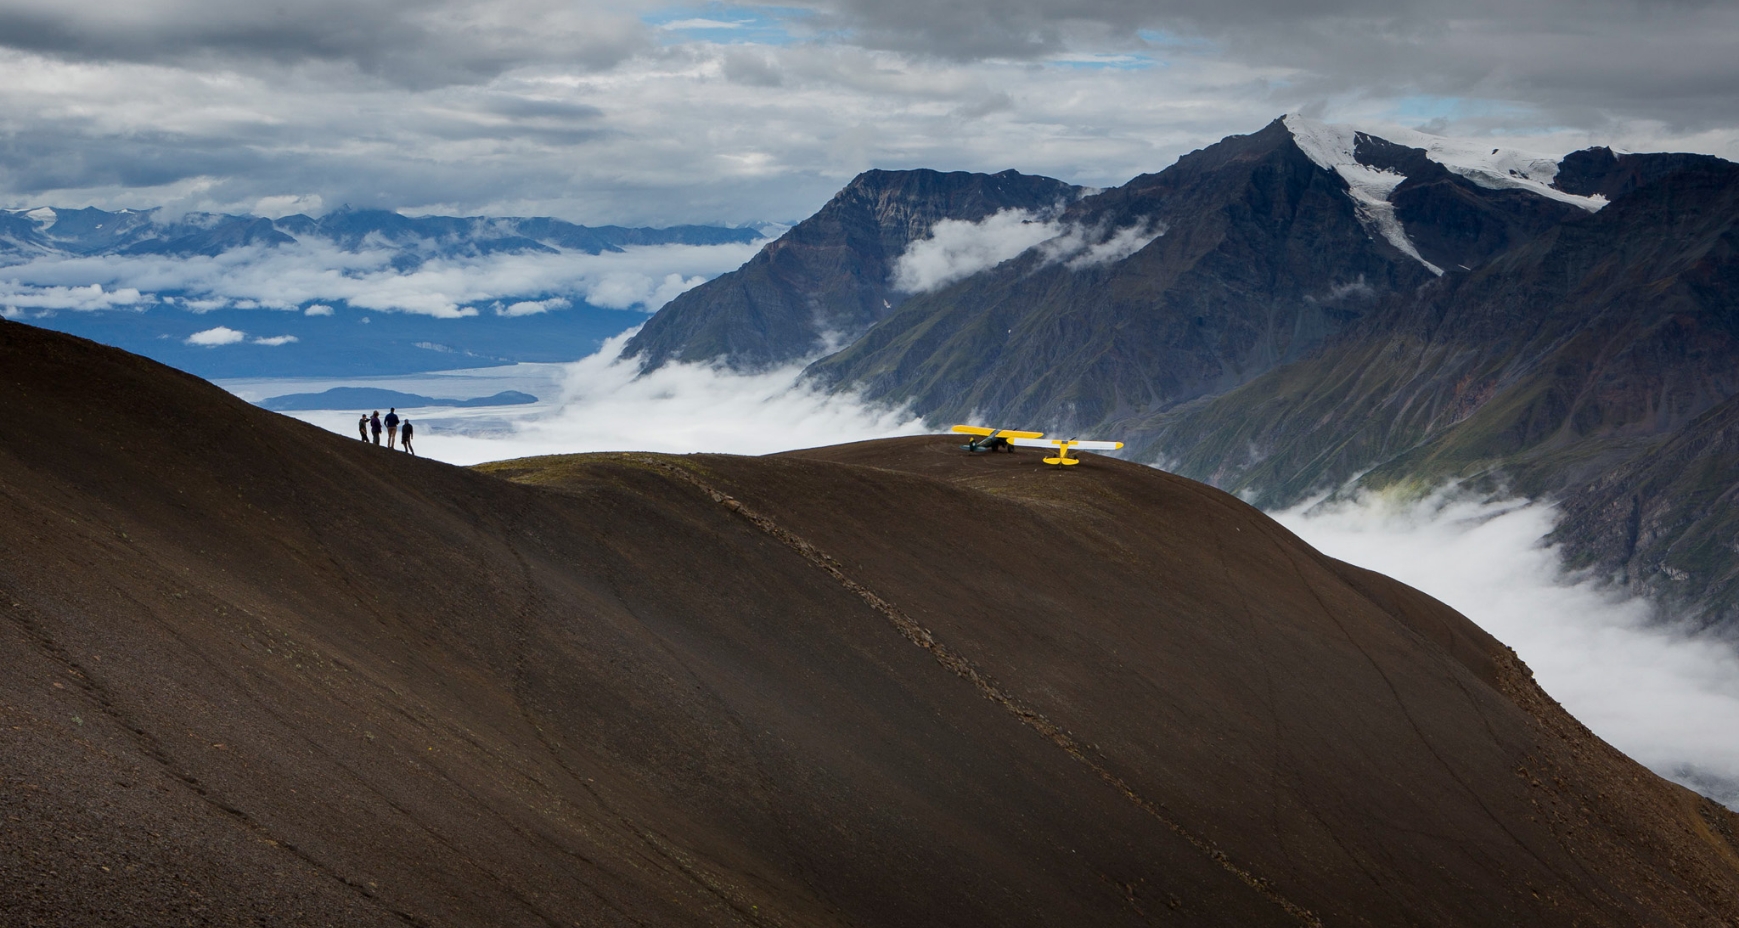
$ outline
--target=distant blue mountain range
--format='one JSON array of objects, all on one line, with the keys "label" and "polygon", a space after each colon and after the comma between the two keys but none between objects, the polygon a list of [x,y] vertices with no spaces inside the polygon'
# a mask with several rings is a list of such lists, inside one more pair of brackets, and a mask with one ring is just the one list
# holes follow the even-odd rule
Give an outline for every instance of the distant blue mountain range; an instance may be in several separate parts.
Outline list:
[{"label": "distant blue mountain range", "polygon": [[628,246],[673,244],[710,245],[753,242],[763,234],[759,229],[688,225],[665,228],[587,227],[552,218],[408,216],[385,210],[340,209],[317,219],[298,214],[274,220],[262,217],[195,212],[172,217],[160,209],[107,211],[95,208],[69,209],[41,208],[0,211],[0,264],[11,264],[49,255],[122,255],[215,256],[239,247],[285,245],[308,239],[324,240],[349,251],[380,247],[400,252],[393,264],[406,271],[431,258],[477,256],[502,253],[619,252]]}]

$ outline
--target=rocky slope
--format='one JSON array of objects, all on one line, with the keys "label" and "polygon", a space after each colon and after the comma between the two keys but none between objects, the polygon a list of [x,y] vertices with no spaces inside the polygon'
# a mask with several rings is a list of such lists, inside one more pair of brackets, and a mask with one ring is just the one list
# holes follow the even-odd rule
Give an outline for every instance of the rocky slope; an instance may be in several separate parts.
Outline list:
[{"label": "rocky slope", "polygon": [[[1355,205],[1332,174],[1311,161],[1279,122],[1252,136],[1234,138],[1181,159],[1174,167],[1078,202],[1059,224],[1085,247],[1067,254],[1037,248],[1012,261],[910,302],[864,337],[811,368],[823,382],[857,385],[873,398],[910,403],[921,413],[946,419],[980,415],[1065,429],[1090,428],[1125,410],[1160,409],[1236,386],[1274,366],[1307,354],[1376,294],[1419,286],[1431,276],[1421,262],[1367,232]],[[1130,229],[1142,231],[1139,250],[1095,255],[1091,249]]]},{"label": "rocky slope", "polygon": [[[1389,302],[1312,358],[1205,402],[1129,426],[1152,435],[1148,446],[1181,471],[1280,504],[1335,487],[1357,473],[1372,488],[1467,478],[1531,495],[1563,498],[1570,521],[1558,532],[1578,566],[1597,566],[1606,574],[1724,626],[1735,621],[1732,548],[1693,541],[1706,485],[1739,483],[1731,458],[1720,456],[1719,414],[1739,384],[1739,165],[1665,155],[1661,169],[1598,213],[1554,228],[1477,270]],[[1653,514],[1643,543],[1637,521],[1645,510]]]},{"label": "rocky slope", "polygon": [[1146,467],[1097,457],[1062,474],[1026,455],[962,456],[947,438],[910,438],[769,457],[604,455],[514,461],[473,472],[383,451],[258,409],[156,363],[43,330],[0,322],[0,638],[8,658],[0,664],[0,918],[9,924],[815,925],[1726,924],[1739,919],[1739,817],[1647,772],[1590,735],[1541,694],[1511,653],[1444,605],[1385,578],[1323,557],[1233,496]]},{"label": "rocky slope", "polygon": [[858,176],[817,213],[762,249],[749,263],[679,296],[657,313],[627,345],[624,354],[652,368],[673,360],[721,362],[734,367],[751,369],[809,358],[829,345],[851,340],[888,315],[907,296],[892,285],[893,265],[912,242],[925,238],[940,220],[978,221],[1007,209],[1046,215],[1059,211],[1080,194],[1081,189],[1054,179],[1008,171],[993,175],[956,172],[876,170]]}]

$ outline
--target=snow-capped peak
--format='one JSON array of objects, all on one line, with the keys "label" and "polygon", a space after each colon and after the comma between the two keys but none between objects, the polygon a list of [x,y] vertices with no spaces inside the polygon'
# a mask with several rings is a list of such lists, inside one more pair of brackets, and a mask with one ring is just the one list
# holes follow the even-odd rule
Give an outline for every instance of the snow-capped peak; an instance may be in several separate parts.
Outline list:
[{"label": "snow-capped peak", "polygon": [[1355,153],[1359,131],[1349,126],[1327,124],[1289,113],[1283,121],[1301,151],[1316,164],[1341,176],[1345,181],[1361,222],[1373,237],[1378,236],[1437,275],[1444,271],[1422,257],[1396,215],[1389,196],[1407,177],[1393,170],[1380,170],[1358,162]]},{"label": "snow-capped peak", "polygon": [[1354,153],[1358,133],[1425,151],[1426,157],[1452,172],[1488,189],[1519,189],[1595,212],[1607,204],[1603,197],[1571,195],[1552,186],[1563,156],[1491,144],[1484,139],[1461,139],[1435,135],[1395,126],[1382,126],[1378,131],[1325,123],[1290,114],[1283,118],[1298,144],[1312,160],[1328,169],[1339,163],[1358,163]]}]

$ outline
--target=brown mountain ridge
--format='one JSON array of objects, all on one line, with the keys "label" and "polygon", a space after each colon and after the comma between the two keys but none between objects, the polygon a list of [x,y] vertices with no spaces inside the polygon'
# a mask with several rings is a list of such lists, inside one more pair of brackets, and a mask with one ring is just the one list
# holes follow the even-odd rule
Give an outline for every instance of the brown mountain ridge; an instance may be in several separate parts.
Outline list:
[{"label": "brown mountain ridge", "polygon": [[1590,734],[1539,691],[1515,655],[1451,609],[1392,580],[1325,557],[1231,495],[1151,469],[1100,457],[1057,473],[1029,454],[964,456],[943,436],[880,441],[771,456],[611,454],[532,459],[464,469],[386,452],[250,406],[203,382],[126,353],[14,323],[0,323],[0,923],[11,925],[1739,925],[1739,816],[1651,774]]}]

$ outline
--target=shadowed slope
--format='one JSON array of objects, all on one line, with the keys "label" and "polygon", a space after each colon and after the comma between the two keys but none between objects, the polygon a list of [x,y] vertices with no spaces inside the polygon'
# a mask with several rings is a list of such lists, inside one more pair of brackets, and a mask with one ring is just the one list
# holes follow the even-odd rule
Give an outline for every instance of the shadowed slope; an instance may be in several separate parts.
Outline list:
[{"label": "shadowed slope", "polygon": [[1028,455],[964,456],[939,437],[877,442],[771,457],[599,455],[506,462],[474,472],[388,453],[263,411],[145,360],[15,324],[0,324],[0,649],[1,914],[20,924],[881,925],[1711,924],[1739,915],[1734,816],[1617,756],[1540,695],[1511,654],[1443,605],[1379,576],[1326,559],[1233,497],[1151,470],[1095,457],[1063,474]]}]

